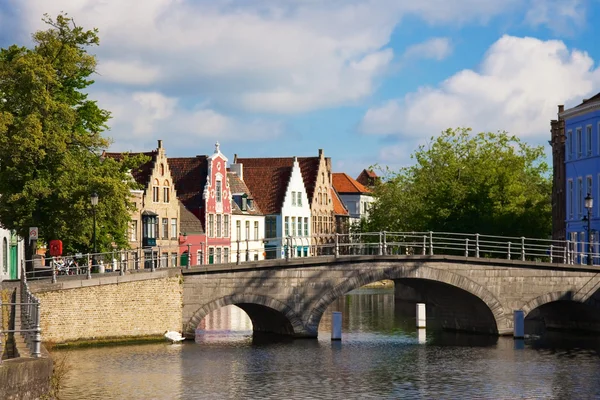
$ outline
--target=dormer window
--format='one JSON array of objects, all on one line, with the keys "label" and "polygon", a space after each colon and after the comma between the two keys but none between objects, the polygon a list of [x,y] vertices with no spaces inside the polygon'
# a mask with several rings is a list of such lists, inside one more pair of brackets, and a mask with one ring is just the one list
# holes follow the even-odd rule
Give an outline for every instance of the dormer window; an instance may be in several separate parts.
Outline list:
[{"label": "dormer window", "polygon": [[217,203],[221,203],[222,201],[222,181],[218,180],[216,182],[216,190],[215,188],[216,195],[216,199]]},{"label": "dormer window", "polygon": [[247,195],[244,194],[241,198],[241,210],[243,211],[247,211],[248,205],[248,200]]}]

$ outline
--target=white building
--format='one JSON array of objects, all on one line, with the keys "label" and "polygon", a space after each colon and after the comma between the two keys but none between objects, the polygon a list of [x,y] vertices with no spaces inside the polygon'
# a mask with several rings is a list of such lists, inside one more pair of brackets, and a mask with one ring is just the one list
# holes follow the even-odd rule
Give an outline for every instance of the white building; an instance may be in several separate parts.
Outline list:
[{"label": "white building", "polygon": [[363,218],[367,218],[372,204],[374,201],[371,191],[366,187],[345,173],[333,173],[332,175],[333,186],[350,215],[350,222],[351,224],[359,222]]},{"label": "white building", "polygon": [[[240,163],[243,167],[243,180],[255,197],[257,203],[265,216],[265,251],[267,259],[278,258],[293,257],[307,257],[310,251],[311,239],[311,213],[307,193],[298,160],[294,158],[246,158]],[[238,167],[236,163],[231,166],[232,170]]]},{"label": "white building", "polygon": [[24,240],[17,236],[15,233],[5,229],[0,228],[0,281],[11,279],[19,279],[21,275],[20,272],[21,261],[24,260],[25,248]]},{"label": "white building", "polygon": [[232,212],[231,216],[232,220],[231,243],[231,262],[238,262],[238,254],[240,262],[264,260],[265,256],[264,238],[265,230],[265,217],[250,191],[243,180],[243,166],[240,164],[231,164],[231,172],[228,172],[228,180],[230,188],[232,200]]}]

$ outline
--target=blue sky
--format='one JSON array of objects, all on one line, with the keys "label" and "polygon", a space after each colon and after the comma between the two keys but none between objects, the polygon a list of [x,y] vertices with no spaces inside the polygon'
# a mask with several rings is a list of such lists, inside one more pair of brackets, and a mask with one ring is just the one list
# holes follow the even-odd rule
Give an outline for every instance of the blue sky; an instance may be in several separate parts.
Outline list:
[{"label": "blue sky", "polygon": [[532,144],[548,144],[550,119],[556,118],[557,104],[571,106],[600,91],[600,27],[600,0],[348,0],[51,0],[0,0],[0,47],[15,43],[29,45],[31,32],[43,28],[41,16],[66,11],[80,26],[100,28],[101,46],[92,50],[98,57],[98,75],[89,95],[113,113],[109,135],[114,141],[112,151],[155,149],[157,139],[162,139],[170,157],[211,153],[217,140],[227,157],[317,155],[320,147],[332,158],[334,170],[356,176],[362,169],[376,163],[396,168],[408,164],[415,148],[448,127],[466,126],[478,131],[506,130]]}]

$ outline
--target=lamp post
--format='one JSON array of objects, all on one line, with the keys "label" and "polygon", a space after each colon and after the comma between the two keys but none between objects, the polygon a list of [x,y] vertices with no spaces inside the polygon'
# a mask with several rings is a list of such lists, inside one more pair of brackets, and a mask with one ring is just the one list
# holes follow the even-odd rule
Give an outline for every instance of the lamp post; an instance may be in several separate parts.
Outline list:
[{"label": "lamp post", "polygon": [[95,192],[92,194],[90,199],[92,207],[93,215],[93,252],[94,254],[92,258],[92,265],[95,265],[95,256],[97,251],[96,242],[96,207],[98,204],[98,194]]},{"label": "lamp post", "polygon": [[587,265],[593,265],[592,248],[591,225],[591,214],[593,206],[593,199],[590,193],[588,193],[584,200],[585,202],[585,207],[587,210],[587,223],[588,245],[588,254]]}]

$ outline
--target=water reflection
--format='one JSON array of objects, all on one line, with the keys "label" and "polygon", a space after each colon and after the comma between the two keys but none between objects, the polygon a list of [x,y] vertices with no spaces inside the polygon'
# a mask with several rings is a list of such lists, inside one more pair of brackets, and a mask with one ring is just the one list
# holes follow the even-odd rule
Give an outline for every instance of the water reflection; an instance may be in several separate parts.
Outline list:
[{"label": "water reflection", "polygon": [[[443,332],[430,328],[425,333],[416,329],[414,304],[395,303],[393,291],[359,290],[338,300],[326,311],[320,324],[318,340],[297,340],[267,335],[253,335],[251,322],[242,310],[234,306],[225,307],[210,314],[198,328],[196,342],[187,342],[182,345],[158,344],[71,351],[70,358],[75,367],[69,379],[65,399],[254,399],[318,399],[475,398],[511,399],[518,398],[600,398],[600,340],[592,336],[584,337],[553,333],[528,337],[519,343],[511,338]],[[342,341],[330,341],[332,311],[341,311],[343,315]]]}]

